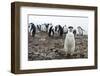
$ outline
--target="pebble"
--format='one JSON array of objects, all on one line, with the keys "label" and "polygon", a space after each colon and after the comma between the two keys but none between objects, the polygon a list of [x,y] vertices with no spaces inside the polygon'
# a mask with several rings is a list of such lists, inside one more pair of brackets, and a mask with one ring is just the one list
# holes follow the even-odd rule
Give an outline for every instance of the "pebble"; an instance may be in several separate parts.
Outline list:
[{"label": "pebble", "polygon": [[[58,37],[56,40],[55,38],[52,39],[52,38],[48,38],[48,35],[47,35],[47,38],[45,37],[42,38],[42,36],[43,34],[41,35],[41,38],[39,37],[39,35],[36,35],[36,37],[34,37],[34,41],[33,38],[29,37],[29,42],[28,42],[29,44],[28,44],[28,50],[30,50],[28,51],[28,60],[52,60],[52,59],[68,59],[68,58],[81,58],[82,57],[83,58],[84,57],[84,58],[87,58],[87,55],[89,55],[87,54],[88,52],[87,51],[88,51],[88,49],[87,46],[88,44],[87,44],[87,39],[81,39],[81,40],[79,40],[80,39],[80,37],[76,36],[76,39],[75,40],[77,40],[76,44],[77,46],[75,47],[76,49],[75,49],[75,55],[72,56],[71,57],[67,57],[65,51],[63,49],[64,44],[63,43],[64,43],[64,39],[61,39],[61,38],[59,39]],[[84,52],[82,52],[82,55],[80,55],[80,50]],[[47,38],[51,40],[47,40]],[[37,42],[40,41],[40,43]],[[84,37],[85,38],[85,37]],[[55,40],[54,39],[55,39]],[[84,55],[84,56],[83,56]]]}]

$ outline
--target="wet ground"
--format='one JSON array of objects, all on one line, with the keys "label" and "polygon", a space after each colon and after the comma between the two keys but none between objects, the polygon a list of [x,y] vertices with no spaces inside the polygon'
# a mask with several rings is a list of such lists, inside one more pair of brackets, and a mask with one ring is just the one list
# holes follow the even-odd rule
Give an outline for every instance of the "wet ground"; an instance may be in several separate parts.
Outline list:
[{"label": "wet ground", "polygon": [[63,49],[64,47],[64,43],[65,35],[62,37],[54,36],[56,37],[48,37],[48,34],[44,32],[39,32],[41,33],[36,33],[35,37],[34,38],[29,35],[31,34],[28,34],[28,59],[29,61],[38,60],[45,60],[60,59],[69,59],[82,58],[86,58],[88,57],[87,53],[88,55],[88,39],[87,35],[81,36],[75,36],[75,45],[76,43],[75,47],[75,51],[74,55],[70,56],[72,55],[65,55],[65,53]]}]

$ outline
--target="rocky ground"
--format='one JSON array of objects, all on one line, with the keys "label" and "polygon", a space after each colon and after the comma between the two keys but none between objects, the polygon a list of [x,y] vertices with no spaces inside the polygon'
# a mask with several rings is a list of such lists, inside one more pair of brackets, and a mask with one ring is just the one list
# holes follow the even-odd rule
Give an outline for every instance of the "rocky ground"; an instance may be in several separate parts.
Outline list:
[{"label": "rocky ground", "polygon": [[82,58],[86,58],[88,57],[87,52],[88,54],[88,41],[87,41],[88,39],[86,35],[79,37],[81,36],[75,36],[76,45],[75,47],[75,51],[74,55],[70,56],[72,55],[65,55],[65,53],[63,49],[64,47],[64,40],[65,36],[61,37],[57,37],[55,36],[54,38],[48,37],[48,34],[44,32],[39,32],[41,33],[37,33],[34,38],[29,35],[31,34],[28,34],[28,59],[29,61],[36,60],[45,60],[60,59],[67,59]]}]

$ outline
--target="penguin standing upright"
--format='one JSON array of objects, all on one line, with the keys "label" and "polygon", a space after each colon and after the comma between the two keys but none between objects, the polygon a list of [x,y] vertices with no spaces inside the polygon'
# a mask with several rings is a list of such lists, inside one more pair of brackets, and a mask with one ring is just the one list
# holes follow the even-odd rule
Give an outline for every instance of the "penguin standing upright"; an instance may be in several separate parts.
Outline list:
[{"label": "penguin standing upright", "polygon": [[73,32],[73,28],[74,27],[70,26],[68,28],[68,33],[66,35],[64,43],[64,51],[66,52],[66,56],[68,54],[73,55],[75,50],[75,38]]},{"label": "penguin standing upright", "polygon": [[36,28],[34,24],[32,23],[30,23],[29,29],[29,33],[30,32],[32,37],[34,37],[36,32]]},{"label": "penguin standing upright", "polygon": [[54,35],[54,30],[52,25],[49,30],[49,35],[48,33],[49,37],[50,37]]}]

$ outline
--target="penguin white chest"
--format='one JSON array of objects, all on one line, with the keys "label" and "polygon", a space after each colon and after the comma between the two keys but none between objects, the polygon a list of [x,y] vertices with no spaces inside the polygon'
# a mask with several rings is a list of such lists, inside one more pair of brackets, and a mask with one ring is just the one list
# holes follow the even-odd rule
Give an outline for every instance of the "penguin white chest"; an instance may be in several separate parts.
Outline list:
[{"label": "penguin white chest", "polygon": [[67,55],[67,53],[73,54],[75,50],[75,41],[74,34],[72,32],[68,32],[70,33],[66,34],[64,45],[64,49]]}]

